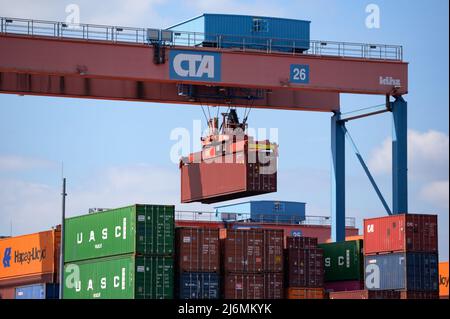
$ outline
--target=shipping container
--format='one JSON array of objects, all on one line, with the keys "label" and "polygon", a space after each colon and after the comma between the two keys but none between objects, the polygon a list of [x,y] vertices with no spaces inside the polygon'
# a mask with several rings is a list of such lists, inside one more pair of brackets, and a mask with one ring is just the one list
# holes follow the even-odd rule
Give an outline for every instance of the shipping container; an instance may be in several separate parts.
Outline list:
[{"label": "shipping container", "polygon": [[284,277],[283,279],[284,275],[282,272],[275,273],[271,272],[269,273],[265,273],[264,276],[264,299],[283,299],[284,295],[284,289],[283,285]]},{"label": "shipping container", "polygon": [[77,261],[131,253],[141,255],[171,255],[174,251],[174,206],[154,205],[143,205],[138,204],[130,206],[66,219],[65,228],[65,262]]},{"label": "shipping container", "polygon": [[365,256],[365,288],[371,290],[387,290],[391,289],[400,290],[423,291],[438,291],[439,287],[438,278],[438,258],[437,254],[419,253],[396,253],[392,254]]},{"label": "shipping container", "polygon": [[250,220],[254,222],[265,223],[290,223],[297,224],[304,220],[305,220],[305,208],[306,204],[301,202],[278,201],[260,200],[258,201],[251,201],[234,204],[218,206],[215,207],[216,214],[220,214],[222,220],[229,221],[235,221]]},{"label": "shipping container", "polygon": [[0,239],[0,257],[2,261],[0,264],[0,281],[29,276],[39,276],[43,274],[49,274],[53,277],[56,277],[59,261],[60,229],[46,231],[27,235]]},{"label": "shipping container", "polygon": [[364,281],[360,281],[356,280],[357,281],[346,281],[326,282],[324,285],[325,290],[328,292],[352,291],[360,290],[364,290]]},{"label": "shipping container", "polygon": [[325,293],[324,289],[320,288],[305,288],[291,287],[286,290],[286,293],[287,299],[325,299]]},{"label": "shipping container", "polygon": [[284,240],[284,235],[283,230],[278,230],[264,229],[264,254],[263,258],[264,262],[264,272],[283,272],[283,264],[284,260],[283,256]]},{"label": "shipping container", "polygon": [[264,295],[265,291],[264,286],[264,274],[235,273],[226,273],[224,279],[224,299],[264,299]]},{"label": "shipping container", "polygon": [[205,228],[178,228],[176,231],[176,244],[177,250],[176,254],[177,266],[177,271],[184,272],[220,272],[220,258],[219,235],[219,229]]},{"label": "shipping container", "polygon": [[15,287],[13,286],[0,286],[0,299],[15,299]]},{"label": "shipping container", "polygon": [[329,292],[329,299],[400,299],[400,292],[392,290],[380,290],[376,291],[370,290],[357,290],[353,291],[349,291]]},{"label": "shipping container", "polygon": [[25,286],[15,288],[15,299],[59,299],[59,284],[36,284],[32,285]]},{"label": "shipping container", "polygon": [[437,215],[402,214],[377,218],[367,219],[364,220],[364,254],[369,255],[382,253],[401,252],[417,252],[438,253],[438,236]]},{"label": "shipping container", "polygon": [[356,241],[351,241],[332,243],[328,243],[317,245],[323,249],[324,259],[325,282],[327,282],[361,280],[364,278],[363,273],[364,262],[363,255],[363,240],[354,240]]},{"label": "shipping container", "polygon": [[[197,46],[229,48],[243,48],[244,43],[246,49],[269,50],[285,52],[303,52],[309,49],[310,33],[310,21],[288,19],[282,18],[224,14],[205,14],[169,27],[168,30],[174,31],[197,32],[196,37],[193,44]],[[175,32],[173,41],[176,43],[183,40],[186,36]]]},{"label": "shipping container", "polygon": [[439,293],[436,291],[400,291],[400,299],[439,299]]},{"label": "shipping container", "polygon": [[174,282],[173,257],[120,255],[113,257],[66,263],[64,268],[65,272],[64,299],[173,299],[174,289]]},{"label": "shipping container", "polygon": [[318,248],[308,249],[302,249],[288,248],[286,255],[286,263],[287,283],[288,287],[320,288],[323,288],[324,283],[323,250]]},{"label": "shipping container", "polygon": [[442,296],[449,296],[449,263],[448,261],[446,262],[440,262],[439,265],[439,295]]},{"label": "shipping container", "polygon": [[179,274],[178,299],[220,299],[220,278],[219,274],[215,273],[199,273],[186,272]]},{"label": "shipping container", "polygon": [[200,159],[189,162],[180,161],[181,181],[181,203],[200,202],[206,204],[210,204],[218,202],[269,193],[277,191],[277,152],[267,153],[266,144],[272,146],[273,144],[258,142],[250,143],[249,140],[245,140],[243,146],[239,146],[240,151],[222,154],[222,152],[214,158],[203,159],[203,155],[194,155],[204,153],[204,151],[192,154],[191,157]]},{"label": "shipping container", "polygon": [[288,238],[287,236],[287,243],[286,248],[303,249],[312,249],[317,248],[318,244],[318,240],[317,238],[309,237],[297,236],[293,237],[289,236]]},{"label": "shipping container", "polygon": [[224,242],[223,248],[224,250],[224,268],[225,272],[234,272],[238,273],[251,272],[262,272],[264,269],[264,264],[263,260],[264,254],[264,234],[263,230],[253,229],[247,230],[227,230],[227,236]]}]

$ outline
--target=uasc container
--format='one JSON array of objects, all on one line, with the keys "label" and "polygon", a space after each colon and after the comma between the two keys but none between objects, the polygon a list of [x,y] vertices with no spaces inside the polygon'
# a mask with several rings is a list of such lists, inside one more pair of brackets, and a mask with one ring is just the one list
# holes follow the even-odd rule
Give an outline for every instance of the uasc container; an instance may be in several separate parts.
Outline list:
[{"label": "uasc container", "polygon": [[324,299],[325,297],[325,292],[323,288],[307,288],[291,287],[287,289],[286,293],[287,299]]},{"label": "uasc container", "polygon": [[224,268],[225,272],[234,272],[238,273],[251,272],[262,272],[264,269],[263,256],[264,258],[264,231],[259,229],[238,229],[236,230],[227,230],[227,236],[224,242]]},{"label": "uasc container", "polygon": [[168,255],[173,254],[174,250],[174,206],[154,205],[143,205],[138,204],[130,206],[66,219],[65,228],[65,262],[84,260],[131,253],[141,255],[161,254]]},{"label": "uasc container", "polygon": [[324,283],[323,253],[323,250],[318,248],[308,249],[297,249],[291,248],[287,250],[286,256],[287,262],[286,261],[287,269],[286,268],[287,275],[287,282],[289,287],[322,288]]},{"label": "uasc container", "polygon": [[367,290],[354,290],[356,291],[351,291],[329,292],[329,299],[400,299],[400,292],[392,290],[381,290],[377,291]]},{"label": "uasc container", "polygon": [[264,272],[283,272],[283,258],[284,238],[284,234],[283,230],[263,229],[264,235]]},{"label": "uasc container", "polygon": [[44,276],[48,277],[49,282],[54,282],[57,276],[57,272],[59,263],[60,229],[56,229],[22,236],[0,239],[0,281],[6,281],[29,276]]},{"label": "uasc container", "polygon": [[417,252],[438,253],[438,238],[437,215],[402,214],[364,220],[364,251],[365,255],[369,255],[382,253],[399,252]]},{"label": "uasc container", "polygon": [[325,282],[344,281],[363,280],[363,268],[364,264],[363,253],[363,241],[361,240],[321,244],[317,247],[323,248],[324,260]]},{"label": "uasc container", "polygon": [[224,278],[225,283],[224,286],[224,295],[225,299],[264,299],[264,274],[233,273],[227,273]]},{"label": "uasc container", "polygon": [[174,280],[173,257],[121,255],[113,257],[66,263],[64,268],[65,272],[64,295],[64,299],[172,299],[174,292]]},{"label": "uasc container", "polygon": [[373,290],[385,290],[392,289],[399,290],[422,291],[438,291],[438,258],[437,254],[431,253],[396,253],[392,254],[365,256],[365,283],[366,289]]},{"label": "uasc container", "polygon": [[15,288],[15,299],[59,299],[59,284],[49,283],[44,283],[42,284],[37,284],[18,287]]},{"label": "uasc container", "polygon": [[215,273],[190,273],[187,272],[179,274],[179,288],[178,297],[181,299],[220,299],[220,279],[219,274]]},{"label": "uasc container", "polygon": [[219,237],[219,229],[205,228],[176,228],[177,264],[177,270],[183,272],[220,272],[220,260]]}]

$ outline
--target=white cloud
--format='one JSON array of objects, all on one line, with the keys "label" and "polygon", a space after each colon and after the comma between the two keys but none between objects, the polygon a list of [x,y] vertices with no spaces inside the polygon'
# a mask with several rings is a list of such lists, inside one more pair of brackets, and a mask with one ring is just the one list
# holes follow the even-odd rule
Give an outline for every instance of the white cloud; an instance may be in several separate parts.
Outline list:
[{"label": "white cloud", "polygon": [[40,168],[55,168],[56,163],[47,160],[27,157],[12,155],[0,155],[0,172],[5,171],[19,171],[35,169]]},{"label": "white cloud", "polygon": [[[448,168],[449,160],[449,136],[441,132],[431,130],[427,132],[423,133],[413,130],[408,130],[408,167],[409,175],[412,179],[416,179],[426,181],[448,179],[449,172]],[[392,166],[392,152],[391,139],[386,139],[382,144],[372,152],[369,162],[369,166],[376,174],[391,174]]]},{"label": "white cloud", "polygon": [[427,201],[435,204],[441,208],[449,209],[449,181],[447,180],[445,181],[435,181],[425,185],[422,189],[420,193],[421,198]]}]

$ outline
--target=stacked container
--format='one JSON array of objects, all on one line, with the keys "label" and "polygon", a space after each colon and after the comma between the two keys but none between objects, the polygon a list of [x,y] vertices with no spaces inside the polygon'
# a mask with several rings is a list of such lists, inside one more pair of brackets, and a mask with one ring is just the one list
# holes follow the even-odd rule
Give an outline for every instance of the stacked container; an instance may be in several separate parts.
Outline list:
[{"label": "stacked container", "polygon": [[174,236],[174,206],[150,205],[136,205],[67,219],[65,225],[65,237],[64,298],[71,299],[90,299],[94,298],[117,299],[173,299],[174,276],[173,272]]},{"label": "stacked container", "polygon": [[51,299],[59,297],[57,286],[59,274],[60,238],[61,234],[59,226],[52,230],[20,236],[0,239],[0,299]]},{"label": "stacked container", "polygon": [[227,230],[226,237],[223,242],[224,268],[224,295],[225,299],[279,299],[283,298],[283,231],[266,229],[247,229],[245,230],[239,229],[237,230]]},{"label": "stacked container", "polygon": [[350,241],[321,244],[318,246],[323,249],[324,259],[324,279],[325,283],[324,286],[327,292],[352,291],[362,290],[364,288],[363,275],[364,258],[363,253],[363,240],[352,240]]},{"label": "stacked container", "polygon": [[219,229],[205,228],[176,228],[176,252],[177,297],[181,299],[216,299],[220,298],[220,252]]},{"label": "stacked container", "polygon": [[324,299],[324,288],[323,290],[324,281],[323,250],[317,247],[317,238],[301,237],[287,237],[286,262],[286,282],[287,290],[286,294],[288,299]]},{"label": "stacked container", "polygon": [[438,276],[438,259],[437,216],[433,215],[403,214],[378,218],[364,220],[365,285],[367,290],[394,290],[401,291],[400,297],[404,299],[433,299],[438,298],[439,281]]}]

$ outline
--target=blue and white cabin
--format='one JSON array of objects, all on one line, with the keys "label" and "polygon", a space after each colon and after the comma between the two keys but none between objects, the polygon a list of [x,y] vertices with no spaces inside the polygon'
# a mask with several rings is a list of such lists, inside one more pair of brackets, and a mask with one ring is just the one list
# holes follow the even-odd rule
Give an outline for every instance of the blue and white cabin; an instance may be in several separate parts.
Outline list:
[{"label": "blue and white cabin", "polygon": [[288,52],[296,52],[301,53],[310,49],[310,21],[281,18],[255,16],[223,14],[204,14],[167,28],[167,30],[174,31],[174,42],[177,43],[177,37],[185,42],[190,45],[209,47],[232,48],[239,48]]}]

